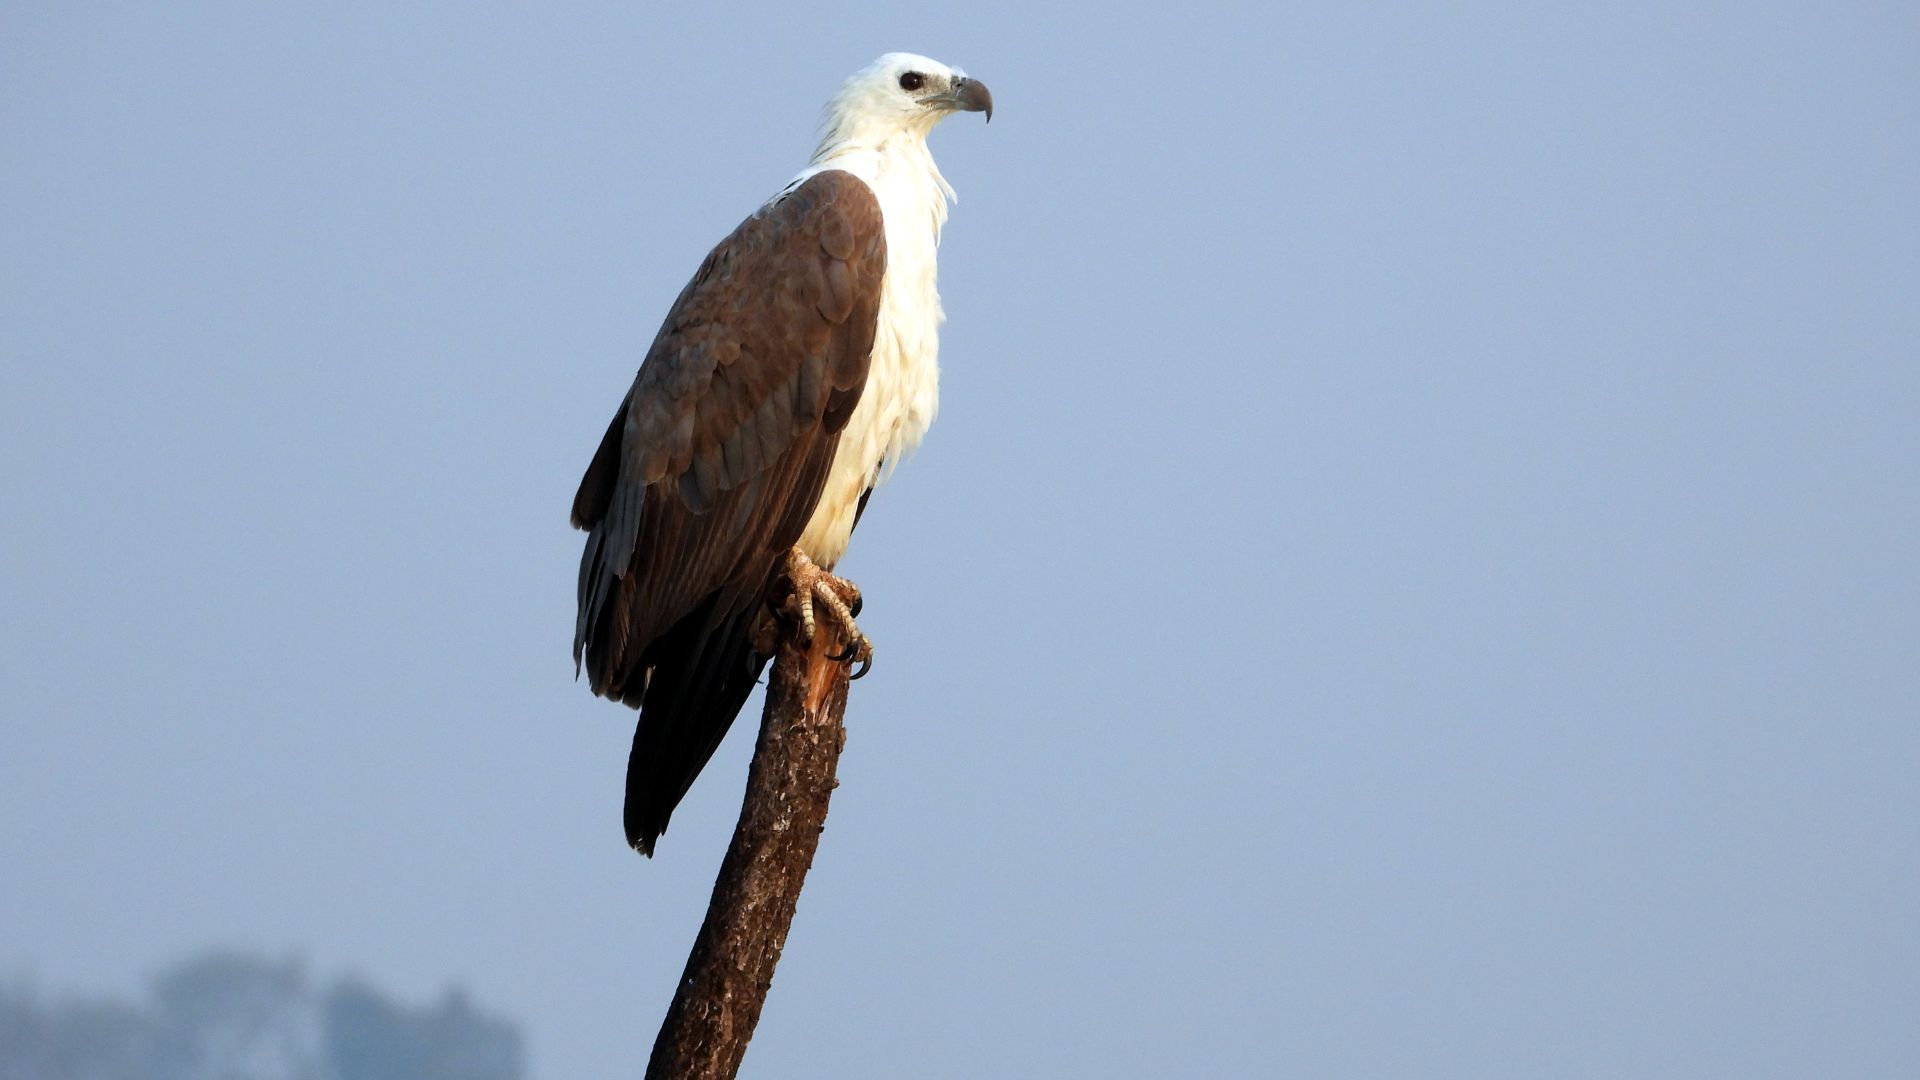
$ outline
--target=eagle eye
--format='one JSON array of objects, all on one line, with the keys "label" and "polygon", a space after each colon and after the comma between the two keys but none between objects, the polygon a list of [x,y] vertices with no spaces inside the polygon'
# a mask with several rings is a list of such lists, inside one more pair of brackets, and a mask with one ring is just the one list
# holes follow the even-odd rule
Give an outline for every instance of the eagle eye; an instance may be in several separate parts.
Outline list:
[{"label": "eagle eye", "polygon": [[901,88],[909,92],[918,90],[924,85],[925,77],[920,72],[908,71],[900,76],[898,81]]}]

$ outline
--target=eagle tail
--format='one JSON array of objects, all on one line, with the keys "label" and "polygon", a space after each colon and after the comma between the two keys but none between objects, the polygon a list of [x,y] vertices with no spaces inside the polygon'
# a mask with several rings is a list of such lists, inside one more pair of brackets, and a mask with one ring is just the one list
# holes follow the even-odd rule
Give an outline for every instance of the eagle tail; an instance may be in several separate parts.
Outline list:
[{"label": "eagle tail", "polygon": [[719,745],[756,683],[769,658],[753,651],[753,626],[763,607],[758,591],[746,596],[718,593],[683,619],[648,649],[644,667],[649,668],[628,766],[623,825],[630,845],[650,857],[674,810]]}]

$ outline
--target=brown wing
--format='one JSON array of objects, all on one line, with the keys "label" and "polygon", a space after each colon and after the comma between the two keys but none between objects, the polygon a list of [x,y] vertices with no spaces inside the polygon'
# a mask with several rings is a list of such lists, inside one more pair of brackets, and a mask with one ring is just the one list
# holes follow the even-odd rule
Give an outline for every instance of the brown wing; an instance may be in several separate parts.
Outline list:
[{"label": "brown wing", "polygon": [[646,851],[742,704],[764,659],[750,650],[750,628],[783,553],[797,540],[818,501],[839,435],[864,388],[886,259],[881,210],[866,184],[845,172],[818,173],[747,220],[711,253],[674,305],[588,469],[573,504],[573,524],[589,531],[581,563],[574,654],[595,693],[641,707],[628,781],[627,823],[630,842]]}]

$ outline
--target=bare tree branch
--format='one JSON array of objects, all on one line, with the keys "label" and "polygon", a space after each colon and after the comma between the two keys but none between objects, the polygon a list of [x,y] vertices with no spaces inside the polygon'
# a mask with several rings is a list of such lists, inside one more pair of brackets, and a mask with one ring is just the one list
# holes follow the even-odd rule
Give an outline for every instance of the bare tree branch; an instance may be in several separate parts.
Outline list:
[{"label": "bare tree branch", "polygon": [[823,828],[845,734],[843,719],[848,690],[848,664],[826,658],[843,647],[836,634],[823,625],[810,651],[784,633],[777,652],[739,822],[717,878],[707,914],[654,1047],[646,1073],[647,1080],[718,1080],[735,1077],[759,1017]]}]

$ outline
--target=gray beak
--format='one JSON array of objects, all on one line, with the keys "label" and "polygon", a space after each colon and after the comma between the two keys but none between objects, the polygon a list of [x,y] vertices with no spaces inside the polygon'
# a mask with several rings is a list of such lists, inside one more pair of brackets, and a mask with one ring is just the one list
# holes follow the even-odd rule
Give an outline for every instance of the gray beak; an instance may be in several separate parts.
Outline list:
[{"label": "gray beak", "polygon": [[955,76],[948,92],[941,98],[957,110],[980,112],[985,114],[986,121],[990,123],[993,111],[992,97],[987,87],[978,81],[965,76]]}]

